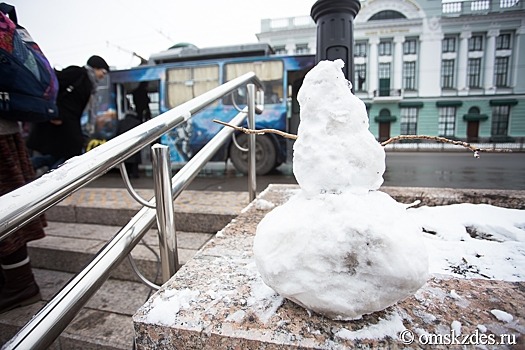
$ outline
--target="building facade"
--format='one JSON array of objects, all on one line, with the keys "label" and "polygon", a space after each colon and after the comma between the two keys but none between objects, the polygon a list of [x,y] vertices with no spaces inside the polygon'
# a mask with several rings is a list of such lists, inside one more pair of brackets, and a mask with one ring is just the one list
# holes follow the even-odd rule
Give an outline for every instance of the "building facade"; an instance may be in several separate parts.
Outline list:
[{"label": "building facade", "polygon": [[[361,9],[354,21],[354,91],[367,104],[370,120],[370,130],[380,141],[401,134],[442,136],[472,142],[522,142],[525,135],[525,7],[520,0],[452,0],[444,2],[433,0],[366,0],[361,2]],[[316,46],[316,25],[309,16],[289,18],[267,19],[261,20],[261,31],[257,36],[259,41],[271,44],[278,54],[314,54]]]}]

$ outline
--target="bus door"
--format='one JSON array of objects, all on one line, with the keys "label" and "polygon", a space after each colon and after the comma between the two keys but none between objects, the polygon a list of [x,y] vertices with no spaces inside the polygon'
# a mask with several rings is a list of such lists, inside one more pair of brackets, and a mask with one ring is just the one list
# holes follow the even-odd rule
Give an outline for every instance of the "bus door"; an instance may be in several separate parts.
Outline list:
[{"label": "bus door", "polygon": [[151,81],[131,82],[121,83],[117,84],[116,88],[117,110],[118,119],[121,120],[125,118],[126,114],[133,113],[137,116],[140,122],[142,123],[160,114],[160,106],[159,91],[160,81],[156,80]]},{"label": "bus door", "polygon": [[[117,114],[118,120],[116,135],[120,134],[129,130],[136,126],[141,124],[160,114],[160,101],[159,94],[160,80],[150,80],[152,81],[129,82],[119,83],[115,86],[117,106]],[[135,159],[138,162],[144,165],[151,165],[151,153],[149,147],[145,147]],[[156,140],[154,143],[160,142],[160,140]]]}]

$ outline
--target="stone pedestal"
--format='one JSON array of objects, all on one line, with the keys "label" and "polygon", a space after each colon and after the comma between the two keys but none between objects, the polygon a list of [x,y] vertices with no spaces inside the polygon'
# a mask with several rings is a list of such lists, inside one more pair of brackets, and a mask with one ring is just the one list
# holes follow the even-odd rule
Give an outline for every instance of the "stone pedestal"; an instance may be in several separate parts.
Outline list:
[{"label": "stone pedestal", "polygon": [[[137,311],[133,318],[136,335],[137,349],[342,349],[357,347],[368,348],[435,348],[448,349],[453,345],[459,348],[476,348],[484,344],[481,348],[521,348],[525,331],[525,282],[516,283],[475,279],[459,279],[435,275],[413,296],[383,311],[371,314],[355,321],[334,321],[309,312],[276,294],[262,282],[253,259],[252,246],[257,224],[271,208],[270,204],[281,205],[299,188],[291,185],[270,185],[242,214],[228,225]],[[474,192],[455,190],[407,189],[381,188],[395,197],[400,195],[405,203],[420,198],[426,204],[446,204],[466,200]],[[490,202],[490,197],[500,201],[524,203],[525,192],[485,191],[475,202]],[[500,310],[512,315],[512,319],[501,315],[491,310]]]}]

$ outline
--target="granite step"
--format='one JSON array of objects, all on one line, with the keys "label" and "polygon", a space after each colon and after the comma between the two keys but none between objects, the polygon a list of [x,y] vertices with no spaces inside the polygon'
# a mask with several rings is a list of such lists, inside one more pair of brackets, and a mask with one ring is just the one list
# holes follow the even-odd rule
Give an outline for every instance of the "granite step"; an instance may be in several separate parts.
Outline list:
[{"label": "granite step", "polygon": [[[33,241],[28,244],[28,249],[32,264],[36,268],[74,273],[80,272],[115,234],[119,232],[120,226],[74,223],[67,223],[50,221],[46,230],[46,237],[40,240]],[[160,269],[158,260],[159,244],[157,230],[152,229],[148,231],[141,242],[133,249],[132,254],[134,260],[141,273],[150,280],[160,284]],[[207,241],[213,237],[212,233],[190,232],[177,231],[177,245],[180,265],[185,264]],[[132,269],[127,258],[111,274],[111,278],[130,281],[140,281]]]},{"label": "granite step", "polygon": [[[134,334],[131,316],[145,301],[153,292],[142,283],[116,280],[109,278],[79,313],[60,336],[48,349],[62,349],[105,350],[124,349],[128,350],[133,348],[133,340]],[[42,301],[25,307],[19,308],[0,314],[0,347],[7,342],[72,278],[74,274],[66,272],[40,269],[34,268],[35,278],[41,289]]]},{"label": "granite step", "polygon": [[[45,238],[28,243],[28,248],[36,280],[40,287],[43,300],[35,304],[19,308],[0,315],[0,347],[11,338],[78,272],[82,270],[102,247],[143,207],[133,199],[124,188],[87,188],[81,189],[46,211],[47,225]],[[132,270],[127,258],[112,273],[110,277],[49,349],[133,349],[134,330],[131,317],[152,293],[149,287],[143,284]],[[179,261],[183,265],[197,253],[199,249],[241,212],[248,203],[248,194],[243,192],[185,191],[174,201]],[[160,272],[155,253],[159,252],[157,231],[154,226],[133,250],[132,255],[141,273],[150,280],[160,284]],[[149,200],[153,195],[153,190],[136,190],[144,199]]]},{"label": "granite step", "polygon": [[[104,225],[124,226],[143,207],[123,188],[92,188],[88,187],[79,190],[66,198],[56,205],[45,212],[48,220],[58,222],[81,223]],[[191,191],[183,191],[174,203],[176,227],[179,231],[215,233],[220,230],[228,223],[239,214],[242,209],[248,204],[248,194],[243,192]],[[136,191],[143,199],[148,200],[153,197],[153,190],[140,189]]]}]

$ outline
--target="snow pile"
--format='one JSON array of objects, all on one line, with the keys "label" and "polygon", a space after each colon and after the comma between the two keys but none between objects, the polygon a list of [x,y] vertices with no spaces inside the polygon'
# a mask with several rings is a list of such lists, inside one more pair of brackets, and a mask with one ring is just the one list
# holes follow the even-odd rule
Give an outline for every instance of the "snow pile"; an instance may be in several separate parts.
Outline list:
[{"label": "snow pile", "polygon": [[351,93],[350,87],[341,70],[343,61],[322,61],[307,74],[298,96],[301,107],[301,121],[294,149],[294,172],[301,190],[286,203],[270,212],[259,224],[254,242],[254,256],[263,281],[281,295],[311,310],[334,319],[357,319],[366,314],[381,310],[411,295],[425,283],[428,275],[428,258],[420,233],[420,227],[408,216],[405,206],[398,203],[388,195],[375,190],[382,184],[385,167],[385,155],[383,149],[368,130],[368,120],[364,104]]},{"label": "snow pile", "polygon": [[525,210],[503,208],[484,204],[463,203],[443,206],[414,208],[408,209],[408,214],[413,221],[422,227],[424,240],[429,254],[429,269],[432,274],[443,274],[463,278],[479,278],[512,281],[525,281]]},{"label": "snow pile", "polygon": [[181,310],[189,309],[191,304],[195,302],[201,292],[188,289],[185,289],[180,291],[176,290],[168,290],[166,291],[152,302],[150,306],[151,308],[147,316],[147,321],[151,323],[157,323],[165,325],[172,325],[177,315]]}]

